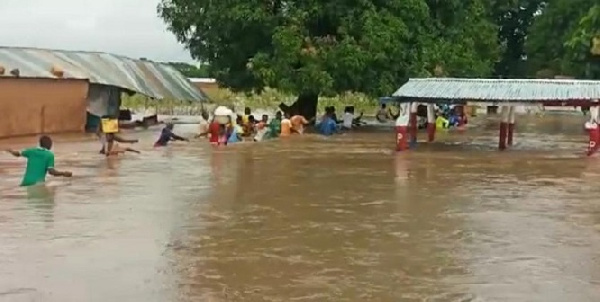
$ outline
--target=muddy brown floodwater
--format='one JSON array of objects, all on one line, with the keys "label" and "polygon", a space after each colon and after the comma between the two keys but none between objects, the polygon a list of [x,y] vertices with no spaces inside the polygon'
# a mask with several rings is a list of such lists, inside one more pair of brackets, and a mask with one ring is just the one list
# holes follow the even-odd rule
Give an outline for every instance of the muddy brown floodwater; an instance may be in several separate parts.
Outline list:
[{"label": "muddy brown floodwater", "polygon": [[[18,188],[24,161],[0,154],[0,301],[473,301],[600,301],[600,159],[583,157],[587,139],[582,130],[583,116],[520,117],[514,150],[497,152],[497,125],[491,118],[474,120],[478,127],[462,134],[440,134],[437,144],[422,144],[417,151],[400,154],[393,153],[394,135],[388,131],[360,132],[327,138],[310,135],[283,140],[213,149],[204,142],[179,143],[158,151],[150,148],[157,131],[130,133],[141,138],[141,155],[129,155],[110,161],[98,155],[99,143],[90,138],[56,136],[56,166],[75,171],[74,179],[50,179],[45,187],[29,190]],[[33,139],[0,141],[0,147],[23,147]],[[177,131],[190,134],[196,127],[176,126]]]}]

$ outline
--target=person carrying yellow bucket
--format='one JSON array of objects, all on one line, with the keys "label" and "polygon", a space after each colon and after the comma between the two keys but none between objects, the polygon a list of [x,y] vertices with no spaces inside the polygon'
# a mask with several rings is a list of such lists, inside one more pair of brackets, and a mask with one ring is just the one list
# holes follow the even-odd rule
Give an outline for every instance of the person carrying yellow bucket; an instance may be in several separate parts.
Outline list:
[{"label": "person carrying yellow bucket", "polygon": [[[133,144],[139,141],[136,139],[127,139],[123,138],[118,135],[119,129],[118,119],[111,118],[107,116],[101,117],[101,122],[98,128],[97,134],[99,138],[102,145],[102,148],[99,153],[107,156],[113,153],[123,153],[126,151],[137,153],[139,153],[139,151],[129,148],[122,149],[118,147],[116,142],[123,143]],[[113,151],[121,150],[122,152],[113,152]]]}]

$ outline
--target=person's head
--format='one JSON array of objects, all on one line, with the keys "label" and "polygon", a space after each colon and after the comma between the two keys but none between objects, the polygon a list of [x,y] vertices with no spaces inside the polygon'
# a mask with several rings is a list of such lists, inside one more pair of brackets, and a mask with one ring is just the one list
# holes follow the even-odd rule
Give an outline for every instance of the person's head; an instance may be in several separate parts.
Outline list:
[{"label": "person's head", "polygon": [[381,109],[386,109],[387,107],[387,105],[385,104],[381,104]]},{"label": "person's head", "polygon": [[245,115],[250,115],[251,113],[251,108],[249,107],[245,107],[244,112]]},{"label": "person's head", "polygon": [[256,121],[254,116],[253,115],[249,115],[248,118],[249,123],[255,123]]},{"label": "person's head", "polygon": [[352,113],[351,108],[351,106],[347,106],[344,108],[344,112],[347,113]]},{"label": "person's head", "polygon": [[169,122],[170,123],[167,123],[165,127],[169,130],[173,130],[174,126],[174,124]]},{"label": "person's head", "polygon": [[269,116],[265,114],[263,116],[262,114],[262,119],[261,121],[265,123],[267,123],[269,119]]},{"label": "person's head", "polygon": [[43,135],[45,136],[41,136],[39,140],[39,146],[45,149],[50,150],[51,150],[53,144],[52,140],[49,136]]},{"label": "person's head", "polygon": [[291,114],[289,112],[285,112],[284,115],[286,119],[290,119],[291,118]]},{"label": "person's head", "polygon": [[208,121],[209,117],[209,115],[208,111],[203,108],[201,113],[201,117],[206,121]]},{"label": "person's head", "polygon": [[282,120],[282,115],[281,111],[277,111],[275,117],[275,118],[280,120],[281,118]]},{"label": "person's head", "polygon": [[241,115],[237,115],[236,120],[236,124],[241,125],[242,125],[243,121],[243,119]]}]

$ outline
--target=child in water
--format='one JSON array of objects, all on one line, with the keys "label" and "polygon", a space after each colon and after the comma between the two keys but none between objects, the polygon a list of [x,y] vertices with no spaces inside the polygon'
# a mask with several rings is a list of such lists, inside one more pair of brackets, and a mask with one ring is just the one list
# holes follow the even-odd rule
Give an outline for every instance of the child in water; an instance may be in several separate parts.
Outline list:
[{"label": "child in water", "polygon": [[168,142],[172,140],[181,141],[189,141],[188,139],[177,135],[173,133],[173,130],[174,126],[172,123],[168,123],[163,129],[159,138],[156,142],[155,141],[154,147],[160,147],[167,146]]},{"label": "child in water", "polygon": [[133,149],[131,148],[120,148],[117,143],[115,139],[115,134],[113,133],[107,133],[106,135],[105,133],[106,141],[104,153],[108,158],[110,156],[122,154],[126,152],[130,152],[140,154],[141,152]]},{"label": "child in water", "polygon": [[[97,129],[97,133],[96,133],[99,139],[102,146],[100,151],[98,152],[101,154],[105,154],[106,146],[107,143],[106,136],[102,129],[102,125],[100,124]],[[135,139],[127,139],[122,137],[116,133],[114,133],[113,136],[114,141],[121,143],[134,144],[139,142],[139,140]]]},{"label": "child in water", "polygon": [[30,186],[46,182],[45,181],[46,174],[59,177],[71,177],[73,173],[66,171],[59,171],[55,169],[54,155],[51,150],[53,143],[49,136],[42,136],[39,140],[39,146],[37,147],[29,148],[22,151],[7,150],[7,152],[16,157],[23,157],[27,159],[27,164],[24,176],[20,186]]}]

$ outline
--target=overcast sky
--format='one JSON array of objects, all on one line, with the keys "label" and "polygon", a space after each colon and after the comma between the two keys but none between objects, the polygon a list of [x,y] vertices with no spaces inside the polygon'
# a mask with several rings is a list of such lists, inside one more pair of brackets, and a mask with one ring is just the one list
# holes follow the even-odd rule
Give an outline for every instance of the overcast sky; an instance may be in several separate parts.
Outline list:
[{"label": "overcast sky", "polygon": [[157,61],[176,61],[193,62],[187,51],[178,43],[173,35],[167,31],[166,26],[157,15],[156,8],[160,0],[0,0],[0,46],[19,46],[43,48],[108,52],[136,58],[144,57]]}]

